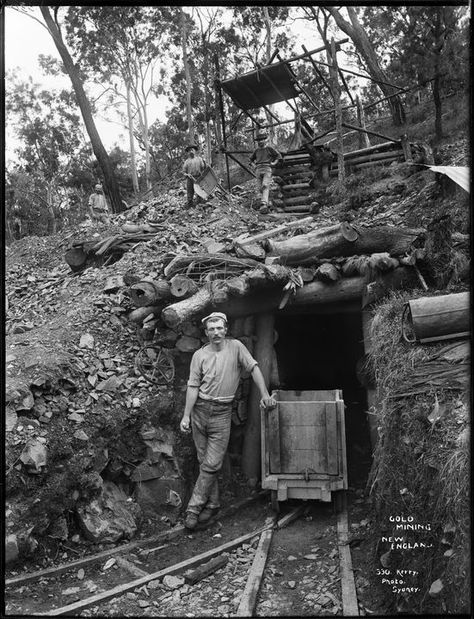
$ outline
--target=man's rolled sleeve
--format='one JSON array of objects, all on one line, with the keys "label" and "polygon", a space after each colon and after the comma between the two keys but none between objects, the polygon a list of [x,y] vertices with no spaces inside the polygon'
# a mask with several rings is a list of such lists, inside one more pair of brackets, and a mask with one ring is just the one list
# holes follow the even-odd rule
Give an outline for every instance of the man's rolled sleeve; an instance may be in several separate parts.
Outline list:
[{"label": "man's rolled sleeve", "polygon": [[201,385],[201,369],[199,361],[197,354],[194,354],[191,361],[189,378],[187,384],[188,387],[195,387],[199,388]]},{"label": "man's rolled sleeve", "polygon": [[253,369],[258,363],[252,356],[248,350],[243,343],[237,340],[238,344],[239,358],[239,364],[244,371],[250,373]]}]

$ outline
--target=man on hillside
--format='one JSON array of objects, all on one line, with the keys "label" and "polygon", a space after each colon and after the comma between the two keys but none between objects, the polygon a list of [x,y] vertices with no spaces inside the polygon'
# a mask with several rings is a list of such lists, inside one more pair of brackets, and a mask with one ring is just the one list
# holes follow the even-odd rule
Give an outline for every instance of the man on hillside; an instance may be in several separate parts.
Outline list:
[{"label": "man on hillside", "polygon": [[260,213],[264,214],[268,213],[269,201],[269,194],[272,176],[272,166],[276,166],[282,158],[281,154],[277,150],[271,146],[266,144],[267,134],[263,132],[259,132],[256,137],[257,147],[250,157],[250,162],[255,165],[257,181],[257,198],[261,200]]},{"label": "man on hillside", "polygon": [[255,360],[241,342],[232,338],[226,338],[227,328],[227,316],[220,312],[213,312],[202,320],[209,343],[195,352],[191,361],[184,413],[180,425],[181,432],[189,432],[191,424],[200,470],[193,493],[187,507],[185,527],[192,530],[198,523],[206,523],[216,514],[220,506],[217,476],[223,462],[230,436],[232,404],[242,371],[248,371],[258,388],[261,396],[260,407],[273,407],[277,404],[269,394],[262,374]]},{"label": "man on hillside", "polygon": [[109,208],[100,183],[96,183],[94,190],[89,199],[89,210],[91,217],[92,221],[100,221],[103,223],[109,223]]},{"label": "man on hillside", "polygon": [[187,158],[183,165],[183,172],[187,179],[186,190],[187,188],[187,208],[193,207],[194,187],[194,183],[206,166],[203,158],[198,155],[196,146],[191,144],[186,147]]}]

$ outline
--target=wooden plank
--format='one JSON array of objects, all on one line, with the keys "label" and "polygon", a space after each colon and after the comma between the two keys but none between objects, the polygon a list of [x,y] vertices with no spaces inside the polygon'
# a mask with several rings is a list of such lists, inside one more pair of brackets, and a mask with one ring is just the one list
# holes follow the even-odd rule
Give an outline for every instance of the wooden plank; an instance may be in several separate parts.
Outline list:
[{"label": "wooden plank", "polygon": [[38,613],[37,616],[57,616],[74,613],[106,601],[148,583],[150,581],[159,579],[168,574],[173,574],[181,572],[185,568],[196,566],[216,556],[225,552],[230,551],[263,532],[274,525],[270,524],[256,530],[208,551],[195,556],[156,572],[113,588],[72,604],[55,609],[51,609],[44,613]]},{"label": "wooden plank", "polygon": [[280,441],[279,418],[279,404],[275,408],[270,410],[267,417],[268,423],[268,447],[270,463],[270,473],[277,473],[281,472],[280,455]]},{"label": "wooden plank", "polygon": [[273,533],[273,528],[262,532],[250,571],[238,608],[236,612],[236,616],[245,617],[252,617],[254,612],[258,593],[271,544]]},{"label": "wooden plank", "polygon": [[344,616],[359,616],[359,613],[355,583],[348,537],[348,525],[347,508],[345,504],[343,509],[338,515],[337,526],[341,584],[343,613]]},{"label": "wooden plank", "polygon": [[277,521],[276,526],[277,529],[280,529],[286,526],[298,518],[302,515],[306,506],[304,505],[300,505],[289,513],[287,514]]},{"label": "wooden plank", "polygon": [[309,217],[295,221],[289,222],[281,225],[276,228],[262,232],[252,236],[238,237],[233,241],[241,246],[263,240],[279,234],[280,233],[295,227],[298,227],[302,225],[307,223],[309,224],[314,222],[314,217]]},{"label": "wooden plank", "polygon": [[337,456],[338,452],[337,419],[336,402],[327,402],[325,407],[326,421],[326,439],[327,461],[328,464],[327,469],[328,474],[338,474],[338,465]]},{"label": "wooden plank", "polygon": [[341,469],[340,474],[342,474],[343,484],[343,488],[346,489],[348,488],[348,478],[347,465],[346,444],[345,419],[345,407],[342,398],[337,401],[338,416],[340,420],[340,459]]},{"label": "wooden plank", "polygon": [[286,401],[300,401],[304,402],[327,401],[333,401],[336,399],[338,390],[318,390],[320,391],[312,390],[305,391],[291,390],[286,391],[280,390],[276,390],[276,399],[281,402]]},{"label": "wooden plank", "polygon": [[192,585],[220,569],[226,565],[228,561],[228,557],[221,555],[216,557],[196,568],[192,570],[188,570],[184,573],[185,583]]},{"label": "wooden plank", "polygon": [[267,410],[263,409],[265,410],[261,410],[261,476],[262,480],[266,478],[270,471],[269,454],[268,447],[268,425]]},{"label": "wooden plank", "polygon": [[[31,582],[44,578],[57,576],[67,571],[79,568],[101,560],[117,554],[126,554],[130,551],[138,547],[145,547],[156,542],[172,540],[187,530],[183,525],[178,525],[173,529],[149,538],[132,542],[128,544],[118,546],[114,548],[55,567],[48,568],[5,580],[5,586],[20,584]],[[220,513],[220,517],[225,517],[230,515],[252,503],[268,493],[264,491],[254,496],[247,497],[223,509]],[[153,552],[159,550],[155,547],[148,552]],[[158,547],[163,548],[168,545]]]}]

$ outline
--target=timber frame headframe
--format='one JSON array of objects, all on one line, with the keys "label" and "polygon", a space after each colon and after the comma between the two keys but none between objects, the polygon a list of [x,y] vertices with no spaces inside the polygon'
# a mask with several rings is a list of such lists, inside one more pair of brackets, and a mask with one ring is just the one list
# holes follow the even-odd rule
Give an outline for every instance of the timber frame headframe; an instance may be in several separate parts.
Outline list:
[{"label": "timber frame headframe", "polygon": [[[363,107],[359,98],[353,96],[344,77],[345,73],[357,76],[378,83],[373,77],[354,71],[339,67],[337,61],[337,51],[350,40],[347,38],[337,41],[332,40],[330,46],[323,46],[309,51],[302,45],[303,53],[284,60],[277,49],[273,53],[268,64],[260,66],[255,70],[230,79],[221,80],[218,56],[214,58],[216,73],[215,87],[218,100],[222,130],[222,150],[225,155],[228,187],[231,188],[229,165],[229,158],[235,162],[253,176],[256,176],[234,155],[239,154],[250,154],[250,151],[240,151],[228,149],[228,135],[224,104],[223,91],[241,111],[230,130],[234,128],[237,121],[244,115],[250,119],[252,126],[245,130],[255,136],[255,131],[295,122],[295,119],[281,120],[272,112],[268,106],[284,100],[300,121],[301,133],[307,145],[325,145],[337,139],[339,179],[344,179],[342,138],[350,133],[359,132],[365,137],[365,146],[370,147],[369,135],[386,140],[402,147],[406,161],[412,160],[406,135],[399,139],[368,130],[365,124],[365,110],[385,101],[391,97],[384,97]],[[300,59],[311,63],[317,77],[329,92],[334,100],[334,108],[322,111],[317,103],[300,82],[291,64]],[[307,120],[334,113],[335,122],[333,127],[317,135]],[[360,126],[342,122],[342,111],[356,107]],[[303,95],[315,111],[303,118],[300,113],[296,99]],[[340,80],[352,103],[343,108],[340,103]],[[273,122],[262,123],[253,112],[257,109],[264,109]],[[331,61],[330,63],[314,59],[315,55],[326,50]],[[397,91],[391,96],[397,96],[410,90],[393,84],[388,84]],[[331,78],[329,82],[320,70],[320,66],[328,67]],[[343,128],[350,130],[343,135]],[[337,136],[330,139],[330,133]]]}]

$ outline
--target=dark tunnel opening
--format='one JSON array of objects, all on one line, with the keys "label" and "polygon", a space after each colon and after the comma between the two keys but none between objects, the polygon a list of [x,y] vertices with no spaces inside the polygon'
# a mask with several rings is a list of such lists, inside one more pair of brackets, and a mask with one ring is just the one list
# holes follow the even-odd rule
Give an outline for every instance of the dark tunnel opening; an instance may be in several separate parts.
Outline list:
[{"label": "dark tunnel opening", "polygon": [[277,358],[280,383],[280,390],[313,390],[342,389],[345,408],[346,444],[349,485],[360,487],[365,484],[370,469],[372,452],[367,414],[367,395],[365,389],[358,380],[356,372],[356,364],[364,354],[362,323],[362,315],[359,311],[343,312],[335,310],[334,312],[276,316],[275,327],[278,337],[275,347]]}]

